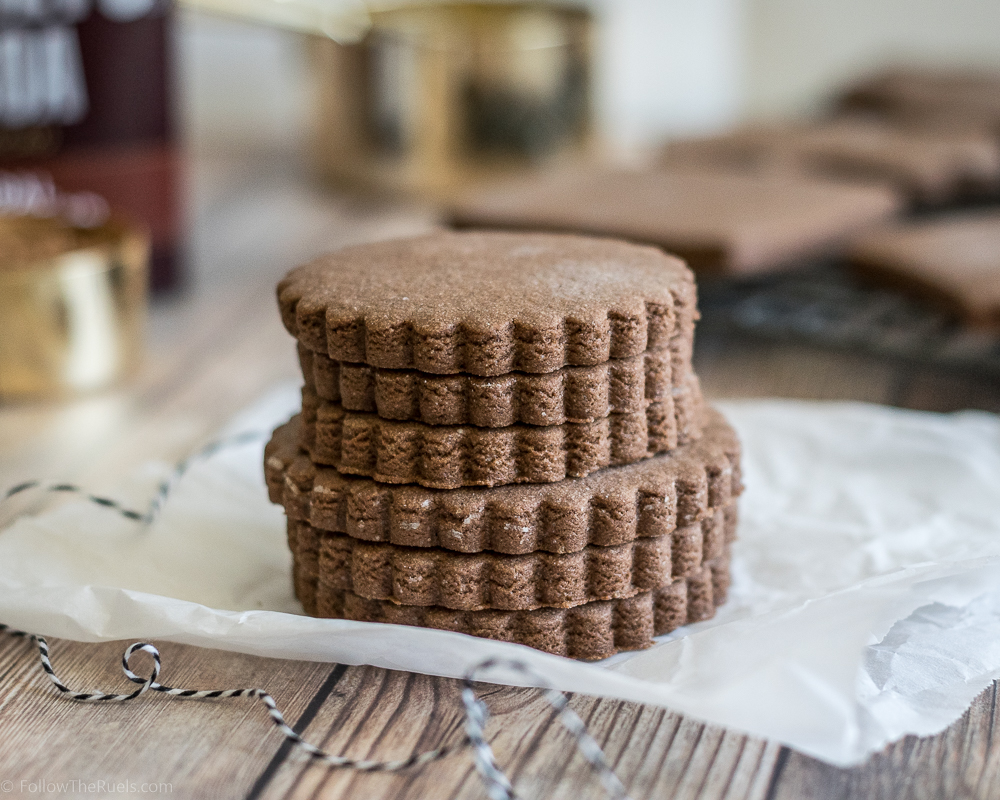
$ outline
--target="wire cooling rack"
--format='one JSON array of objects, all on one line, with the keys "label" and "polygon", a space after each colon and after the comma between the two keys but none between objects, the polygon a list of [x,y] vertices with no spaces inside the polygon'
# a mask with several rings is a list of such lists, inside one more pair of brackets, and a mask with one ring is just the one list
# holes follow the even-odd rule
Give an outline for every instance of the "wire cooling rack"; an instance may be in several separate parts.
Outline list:
[{"label": "wire cooling rack", "polygon": [[825,347],[848,350],[969,373],[1000,381],[1000,333],[966,329],[951,317],[917,301],[888,290],[863,286],[838,264],[818,264],[752,281],[701,281],[699,285],[700,332],[750,335],[766,339],[804,342]]}]

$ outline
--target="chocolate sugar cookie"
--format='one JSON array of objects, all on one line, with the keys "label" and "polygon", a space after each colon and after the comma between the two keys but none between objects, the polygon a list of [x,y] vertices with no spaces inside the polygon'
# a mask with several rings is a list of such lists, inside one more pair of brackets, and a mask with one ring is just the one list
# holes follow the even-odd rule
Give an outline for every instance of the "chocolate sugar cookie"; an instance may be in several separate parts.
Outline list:
[{"label": "chocolate sugar cookie", "polygon": [[970,128],[995,132],[1000,126],[1000,73],[994,70],[939,67],[922,67],[907,66],[891,68],[863,77],[845,90],[839,101],[841,108],[877,113],[896,119],[929,121],[966,129]]},{"label": "chocolate sugar cookie", "polygon": [[638,539],[624,544],[605,547],[591,545],[570,554],[553,554],[542,551],[520,555],[490,553],[466,554],[435,548],[413,548],[363,542],[344,534],[319,531],[307,523],[289,520],[291,540],[295,541],[295,557],[302,570],[330,590],[353,593],[367,599],[389,600],[405,605],[436,606],[458,610],[527,610],[543,607],[569,607],[596,600],[619,599],[662,587],[674,580],[687,577],[705,561],[723,556],[726,543],[735,538],[737,518],[735,503],[715,511],[701,521],[657,537]]},{"label": "chocolate sugar cookie", "polygon": [[386,485],[316,465],[298,449],[301,421],[298,417],[278,428],[265,449],[265,473],[271,501],[282,504],[291,519],[309,522],[314,528],[344,533],[361,540],[424,548],[437,547],[468,553],[487,551],[520,555],[540,550],[555,553],[577,552],[589,545],[614,546],[642,538],[662,536],[705,519],[715,509],[727,507],[742,492],[739,443],[733,430],[717,412],[709,410],[702,438],[671,451],[630,465],[602,470],[586,477],[545,484],[518,484],[487,489],[474,487],[443,491],[410,485]]},{"label": "chocolate sugar cookie", "polygon": [[594,421],[611,415],[643,411],[647,403],[669,399],[672,390],[689,379],[689,370],[674,376],[670,350],[647,351],[641,355],[584,367],[566,367],[550,373],[513,373],[488,378],[462,374],[441,376],[409,370],[391,370],[333,360],[300,346],[299,355],[307,389],[322,399],[341,403],[346,410],[374,414],[384,419],[419,422],[431,425],[470,425],[493,428],[521,424],[545,426]]},{"label": "chocolate sugar cookie", "polygon": [[334,360],[439,374],[464,372],[485,377],[515,372],[545,373],[567,366],[587,366],[669,347],[673,336],[695,317],[695,289],[692,275],[683,262],[658,250],[606,239],[528,233],[474,232],[440,232],[421,237],[346,248],[290,272],[277,286],[284,325],[303,345]]},{"label": "chocolate sugar cookie", "polygon": [[[650,645],[653,636],[713,615],[726,595],[741,483],[739,441],[722,416],[706,407],[691,363],[696,309],[694,279],[684,263],[657,248],[577,235],[473,231],[449,232],[343,249],[290,272],[277,288],[283,323],[296,339],[305,383],[301,413],[275,431],[264,452],[269,497],[285,507],[294,589],[306,612],[315,616],[431,627],[525,644],[550,652],[590,660]],[[754,232],[740,257],[771,240]]]},{"label": "chocolate sugar cookie", "polygon": [[[306,611],[315,616],[437,628],[523,644],[560,655],[589,660],[607,657],[619,651],[649,647],[653,636],[667,633],[681,626],[711,618],[726,598],[730,582],[730,545],[725,543],[720,555],[689,570],[683,578],[674,579],[656,589],[623,598],[593,601],[566,608],[539,608],[527,610],[457,610],[434,606],[403,605],[389,600],[374,600],[360,597],[347,586],[350,577],[327,573],[321,578],[316,564],[300,564],[296,557],[295,592]],[[319,536],[314,536],[312,543],[301,544],[295,537],[309,529],[294,525],[290,528],[291,546],[299,553],[319,546]]]},{"label": "chocolate sugar cookie", "polygon": [[331,613],[329,608],[318,608],[320,616],[341,616],[353,620],[420,626],[459,632],[481,637],[523,644],[548,652],[583,660],[603,659],[621,651],[648,648],[652,643],[652,637],[670,632],[680,626],[711,618],[716,608],[724,602],[729,584],[729,559],[727,555],[712,562],[707,562],[685,579],[675,581],[665,587],[623,599],[593,602],[565,609],[542,608],[528,611],[458,611],[436,607],[406,606],[383,600],[368,600],[351,593],[344,595],[342,613]]},{"label": "chocolate sugar cookie", "polygon": [[659,246],[682,257],[695,271],[736,274],[761,272],[786,266],[794,261],[824,253],[842,244],[845,238],[900,211],[901,200],[895,191],[883,186],[856,185],[817,177],[783,172],[750,173],[732,170],[666,168],[642,172],[593,170],[538,176],[470,194],[453,205],[452,220],[455,225],[516,230],[528,229],[577,232],[620,237]]},{"label": "chocolate sugar cookie", "polygon": [[702,397],[693,377],[684,391],[632,413],[615,414],[587,423],[567,423],[546,427],[517,424],[501,428],[482,428],[474,426],[434,426],[421,423],[386,420],[374,415],[347,411],[340,404],[319,400],[304,390],[300,444],[314,462],[333,466],[342,473],[369,476],[382,483],[415,483],[429,488],[452,489],[467,486],[497,486],[515,483],[545,483],[586,475],[605,467],[631,463],[671,449],[701,435]]},{"label": "chocolate sugar cookie", "polygon": [[1000,211],[990,210],[956,214],[897,224],[871,233],[857,241],[848,253],[854,272],[866,279],[909,292],[955,313],[970,325],[995,329],[1000,328]]},{"label": "chocolate sugar cookie", "polygon": [[838,177],[849,180],[878,181],[897,188],[914,203],[920,205],[937,205],[973,196],[994,193],[1000,186],[1000,142],[989,133],[924,124],[905,124],[869,116],[854,115],[815,123],[795,125],[781,124],[741,128],[716,137],[671,142],[662,155],[663,164],[701,164],[741,169],[781,169]]}]

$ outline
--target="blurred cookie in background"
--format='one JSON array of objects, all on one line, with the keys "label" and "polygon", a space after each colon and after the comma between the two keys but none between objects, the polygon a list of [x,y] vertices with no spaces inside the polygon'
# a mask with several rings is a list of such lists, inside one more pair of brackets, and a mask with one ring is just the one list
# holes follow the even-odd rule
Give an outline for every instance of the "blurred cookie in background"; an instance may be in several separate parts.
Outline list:
[{"label": "blurred cookie in background", "polygon": [[860,110],[902,120],[928,122],[958,128],[987,129],[1000,138],[1000,72],[983,69],[908,67],[901,66],[884,70],[865,77],[846,87],[837,100],[838,107],[844,110]]},{"label": "blurred cookie in background", "polygon": [[938,206],[1000,194],[1000,138],[980,130],[941,125],[896,122],[871,115],[855,114],[838,118],[805,123],[780,123],[744,127],[718,136],[677,140],[666,145],[660,156],[664,165],[705,165],[723,168],[799,172],[865,182],[882,182],[900,191],[914,207]]},{"label": "blurred cookie in background", "polygon": [[812,257],[837,252],[848,238],[899,213],[905,204],[897,191],[885,186],[855,184],[781,170],[756,172],[723,169],[669,167],[646,172],[599,169],[558,173],[507,183],[467,195],[453,204],[449,215],[454,226],[571,232],[620,237],[635,242],[659,246],[685,260],[695,271],[707,274],[751,274],[785,268]]},{"label": "blurred cookie in background", "polygon": [[909,292],[950,311],[972,326],[1000,329],[1000,210],[992,210],[955,214],[893,225],[861,237],[850,250],[849,258],[854,271],[863,278]]}]

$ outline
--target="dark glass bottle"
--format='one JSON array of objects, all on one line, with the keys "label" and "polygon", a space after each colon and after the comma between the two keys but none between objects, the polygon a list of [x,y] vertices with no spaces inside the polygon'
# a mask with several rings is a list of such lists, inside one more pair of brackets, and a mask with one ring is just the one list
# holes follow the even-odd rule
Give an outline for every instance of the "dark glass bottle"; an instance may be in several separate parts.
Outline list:
[{"label": "dark glass bottle", "polygon": [[153,244],[150,284],[154,291],[174,289],[181,281],[177,249],[179,228],[179,164],[172,110],[169,55],[169,4],[155,0],[26,0],[5,0],[0,9],[0,169],[49,173],[59,189],[70,192],[91,191],[103,196],[112,210],[146,227]]}]

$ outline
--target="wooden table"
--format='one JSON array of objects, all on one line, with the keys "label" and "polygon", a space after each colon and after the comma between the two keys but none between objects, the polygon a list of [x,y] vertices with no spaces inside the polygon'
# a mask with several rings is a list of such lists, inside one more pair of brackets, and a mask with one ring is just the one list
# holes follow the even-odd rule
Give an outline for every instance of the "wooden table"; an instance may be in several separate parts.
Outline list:
[{"label": "wooden table", "polygon": [[[280,326],[272,289],[282,271],[310,255],[343,243],[424,230],[434,219],[420,209],[371,207],[324,194],[299,178],[294,164],[216,159],[199,160],[192,175],[192,288],[185,297],[153,309],[148,365],[135,382],[119,391],[66,404],[0,407],[0,488],[31,476],[71,479],[106,490],[148,458],[176,460],[206,441],[226,419],[277,381],[295,377],[297,369],[291,340]],[[93,795],[74,781],[133,784],[95,793],[131,796],[155,791],[185,796],[268,798],[482,798],[486,795],[466,753],[401,775],[360,775],[311,765],[285,745],[257,702],[248,700],[178,702],[152,695],[126,705],[86,706],[59,699],[42,672],[31,644],[0,633],[0,792],[37,794],[42,781],[50,794]],[[934,738],[906,738],[853,770],[836,769],[780,745],[693,721],[659,708],[576,695],[571,701],[635,798],[1000,798],[1000,743],[992,743],[998,692],[994,683],[958,723]],[[194,688],[262,687],[271,693],[299,733],[334,753],[385,760],[461,738],[459,682],[373,668],[274,660],[159,642],[164,660],[163,682]],[[860,400],[945,411],[969,406],[1000,411],[1000,395],[990,383],[787,344],[701,338],[695,363],[709,397],[776,396]],[[601,798],[603,790],[546,703],[532,690],[493,687],[483,694],[494,714],[488,729],[497,757],[524,798]],[[57,670],[73,687],[128,690],[117,663],[127,643],[85,644],[54,640],[51,653]]]}]

